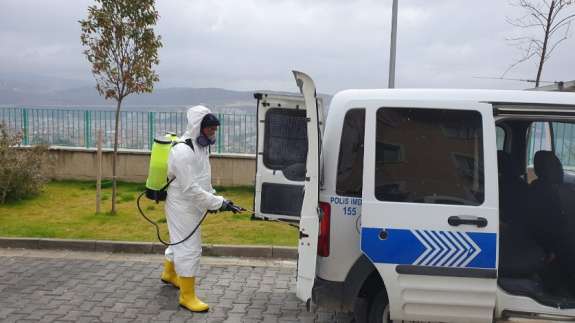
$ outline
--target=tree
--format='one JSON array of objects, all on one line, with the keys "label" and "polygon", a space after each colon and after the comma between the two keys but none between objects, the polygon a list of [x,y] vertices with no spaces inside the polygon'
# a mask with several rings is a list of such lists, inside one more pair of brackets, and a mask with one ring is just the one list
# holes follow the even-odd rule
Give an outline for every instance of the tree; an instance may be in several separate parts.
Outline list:
[{"label": "tree", "polygon": [[574,8],[575,0],[517,0],[511,4],[522,9],[525,13],[522,17],[514,19],[507,19],[507,22],[516,27],[529,31],[528,35],[509,39],[510,42],[522,51],[523,55],[505,71],[504,75],[514,67],[535,57],[538,61],[538,65],[537,74],[535,79],[536,87],[539,86],[544,65],[558,45],[569,37],[570,26],[575,16]]},{"label": "tree", "polygon": [[79,21],[81,28],[81,42],[85,49],[84,53],[92,66],[92,72],[95,78],[98,92],[107,99],[114,99],[116,103],[112,184],[112,213],[116,213],[116,167],[118,143],[118,132],[121,104],[125,97],[133,93],[152,92],[154,83],[160,79],[152,68],[159,63],[158,50],[162,45],[160,37],[155,35],[153,28],[159,17],[154,5],[155,0],[96,0],[96,5],[88,7],[88,17],[84,20]]}]

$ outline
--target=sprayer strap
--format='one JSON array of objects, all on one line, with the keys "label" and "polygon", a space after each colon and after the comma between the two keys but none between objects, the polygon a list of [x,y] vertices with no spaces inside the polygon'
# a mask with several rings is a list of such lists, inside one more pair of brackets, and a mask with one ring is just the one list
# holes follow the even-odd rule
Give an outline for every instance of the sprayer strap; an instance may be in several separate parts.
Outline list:
[{"label": "sprayer strap", "polygon": [[180,143],[184,143],[189,146],[192,150],[193,151],[195,151],[192,140],[189,138],[184,141],[183,142],[179,141],[173,143],[172,146],[172,147]]},{"label": "sprayer strap", "polygon": [[189,138],[185,140],[186,145],[187,145],[193,150],[191,151],[195,151],[192,140]]},{"label": "sprayer strap", "polygon": [[[192,150],[193,151],[195,151],[192,140],[189,138],[182,142],[174,142],[172,145],[172,147],[180,143],[184,143],[189,146]],[[175,177],[173,178],[168,180],[167,184],[159,190],[162,191],[163,191],[176,179]]]},{"label": "sprayer strap", "polygon": [[163,187],[159,190],[162,191],[166,190],[166,188],[177,178],[173,177],[175,178],[169,179],[169,180],[164,187]]}]

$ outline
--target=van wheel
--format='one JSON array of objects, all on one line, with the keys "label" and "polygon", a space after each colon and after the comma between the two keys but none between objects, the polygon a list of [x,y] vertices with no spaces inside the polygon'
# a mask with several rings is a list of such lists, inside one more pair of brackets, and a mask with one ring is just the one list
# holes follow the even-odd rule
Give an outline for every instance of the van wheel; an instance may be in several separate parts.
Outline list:
[{"label": "van wheel", "polygon": [[388,303],[387,296],[385,290],[381,290],[375,297],[373,297],[370,305],[368,317],[368,323],[391,323],[393,322],[390,318],[389,301]]}]

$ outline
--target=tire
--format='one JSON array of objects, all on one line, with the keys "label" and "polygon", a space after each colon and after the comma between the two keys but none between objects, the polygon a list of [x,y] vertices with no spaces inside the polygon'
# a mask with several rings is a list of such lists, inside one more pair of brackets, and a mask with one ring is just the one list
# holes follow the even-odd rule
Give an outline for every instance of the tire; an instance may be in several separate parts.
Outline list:
[{"label": "tire", "polygon": [[372,299],[370,303],[368,317],[368,323],[394,323],[390,318],[389,304],[385,290],[382,290],[376,294]]},{"label": "tire", "polygon": [[358,297],[355,301],[353,307],[354,319],[356,323],[364,323],[368,321],[369,298]]}]

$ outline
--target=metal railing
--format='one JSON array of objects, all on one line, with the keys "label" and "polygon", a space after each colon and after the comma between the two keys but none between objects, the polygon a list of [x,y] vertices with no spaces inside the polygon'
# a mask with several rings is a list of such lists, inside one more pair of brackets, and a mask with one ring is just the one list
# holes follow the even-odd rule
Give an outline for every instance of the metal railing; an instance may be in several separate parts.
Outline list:
[{"label": "metal railing", "polygon": [[[114,140],[115,111],[56,109],[22,108],[0,108],[0,119],[10,131],[22,133],[24,145],[46,144],[51,145],[92,148],[96,147],[98,130],[102,128],[103,136],[103,148],[112,148]],[[179,135],[184,133],[187,122],[185,112],[157,112],[121,111],[118,142],[121,149],[150,150],[155,136],[163,135],[167,132],[174,132]],[[257,126],[255,114],[245,114],[215,113],[222,125],[218,128],[217,143],[212,151],[219,153],[235,153],[254,154],[256,150],[256,136]]]},{"label": "metal railing", "polygon": [[[46,109],[38,108],[0,108],[0,122],[5,124],[10,131],[22,133],[24,145],[46,144],[60,146],[96,148],[98,128],[103,130],[103,148],[113,148],[115,111],[101,110]],[[185,112],[156,112],[122,111],[120,116],[119,137],[119,149],[150,150],[154,137],[171,131],[179,135],[183,134],[187,123]],[[553,142],[555,152],[565,167],[575,168],[575,124],[555,122],[551,123],[552,132],[545,122],[536,122],[531,125],[528,147],[528,163],[532,165],[534,153],[539,150],[552,150],[551,146]],[[235,153],[254,154],[256,150],[256,134],[257,128],[256,115],[243,113],[234,114],[226,113],[215,113],[222,123],[218,130],[217,142],[212,152],[221,153]],[[501,136],[498,136],[498,147],[503,144]]]},{"label": "metal railing", "polygon": [[532,166],[535,153],[540,150],[545,150],[554,151],[556,156],[559,158],[564,168],[575,169],[575,124],[560,122],[553,122],[549,123],[545,122],[535,122],[531,125],[528,146],[528,164]]}]

